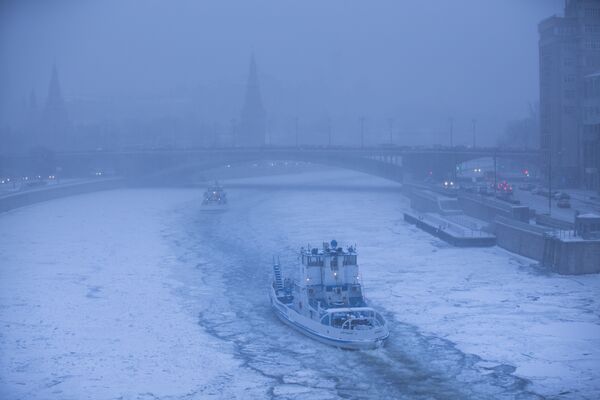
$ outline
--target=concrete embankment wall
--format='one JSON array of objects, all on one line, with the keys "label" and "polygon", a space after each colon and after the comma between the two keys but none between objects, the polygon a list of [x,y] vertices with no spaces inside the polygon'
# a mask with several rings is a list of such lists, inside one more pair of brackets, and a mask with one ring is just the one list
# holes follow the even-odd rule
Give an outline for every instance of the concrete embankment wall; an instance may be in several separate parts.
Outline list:
[{"label": "concrete embankment wall", "polygon": [[[459,194],[458,200],[462,209],[466,215],[491,223],[491,232],[495,234],[497,245],[509,251],[538,261],[549,270],[562,274],[577,274],[596,273],[600,272],[600,241],[556,237],[552,234],[555,229],[572,230],[572,224],[567,222],[553,220],[545,216],[538,216],[537,221],[547,226],[529,224],[530,211],[528,207],[514,206],[491,199],[468,194]],[[411,206],[415,209],[422,212],[432,212],[442,214],[436,196],[432,194],[428,196],[419,186],[403,189],[411,201]],[[461,238],[422,220],[405,214],[405,220],[432,234],[456,246],[474,245],[469,239],[463,243]]]},{"label": "concrete embankment wall", "polygon": [[433,195],[429,195],[425,192],[417,190],[409,190],[405,192],[408,196],[410,201],[411,208],[421,212],[430,212],[441,213],[437,199]]},{"label": "concrete embankment wall", "polygon": [[494,224],[494,230],[496,237],[496,241],[499,246],[514,253],[540,261],[542,260],[544,252],[544,234],[546,230],[508,218],[500,217],[496,217]]},{"label": "concrete embankment wall", "polygon": [[525,224],[512,219],[498,217],[494,224],[497,243],[501,247],[513,252],[536,260],[549,270],[562,274],[583,274],[600,272],[600,240],[583,240],[579,238],[563,238],[554,236],[549,228],[544,228],[534,225]]},{"label": "concrete embankment wall", "polygon": [[529,216],[529,211],[528,207],[518,206],[512,206],[490,198],[480,199],[476,196],[462,194],[457,198],[461,207],[467,215],[489,222],[493,222],[496,217],[512,218],[524,222],[528,222]]},{"label": "concrete embankment wall", "polygon": [[493,221],[497,216],[503,217],[510,218],[511,216],[507,209],[502,208],[489,205],[469,197],[463,196],[459,196],[459,202],[462,208],[466,214],[472,217],[480,219],[486,221]]},{"label": "concrete embankment wall", "polygon": [[535,217],[536,224],[556,229],[567,230],[574,230],[574,223],[557,219],[543,214],[537,214]]},{"label": "concrete embankment wall", "polygon": [[416,216],[404,213],[404,220],[433,235],[457,247],[480,247],[495,246],[495,238],[490,236],[476,237],[477,236],[470,237],[455,235],[450,232],[439,225],[436,226],[433,222],[422,219]]},{"label": "concrete embankment wall", "polygon": [[542,262],[549,270],[562,274],[579,274],[596,273],[600,272],[600,240],[591,241],[583,240],[560,240],[559,238],[549,237],[546,238],[544,256]]},{"label": "concrete embankment wall", "polygon": [[403,184],[402,189],[403,194],[409,198],[411,206],[414,210],[425,213],[429,212],[438,213],[444,215],[452,215],[461,214],[462,212],[460,205],[455,197],[450,197],[446,194],[441,194],[433,192],[429,188],[413,184]]},{"label": "concrete embankment wall", "polygon": [[17,208],[29,205],[36,203],[69,196],[83,194],[98,191],[115,189],[120,188],[125,186],[125,180],[121,178],[116,178],[112,179],[105,179],[76,183],[51,186],[38,189],[14,193],[0,198],[0,212],[5,212]]}]

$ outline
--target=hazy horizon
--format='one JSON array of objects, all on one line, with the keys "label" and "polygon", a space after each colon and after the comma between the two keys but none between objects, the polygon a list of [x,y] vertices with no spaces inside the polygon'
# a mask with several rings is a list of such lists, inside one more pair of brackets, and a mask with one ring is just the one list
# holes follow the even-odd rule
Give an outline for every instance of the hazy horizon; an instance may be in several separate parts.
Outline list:
[{"label": "hazy horizon", "polygon": [[[136,108],[134,99],[154,99],[158,97],[190,98],[193,104],[184,111],[171,108],[144,109],[143,115],[193,113],[202,123],[227,125],[231,119],[239,117],[251,54],[256,55],[263,99],[275,136],[288,135],[292,118],[299,117],[306,131],[325,118],[333,119],[339,142],[356,140],[357,117],[365,116],[368,133],[381,135],[391,117],[398,135],[421,134],[424,142],[444,144],[449,118],[453,118],[456,144],[470,144],[471,120],[476,118],[479,143],[493,143],[510,121],[528,116],[528,106],[538,101],[538,74],[537,25],[542,19],[562,12],[563,1],[478,1],[474,0],[415,2],[382,1],[374,4],[355,1],[307,2],[298,3],[262,0],[253,2],[233,1],[208,2],[112,1],[5,2],[0,8],[0,87],[0,126],[16,126],[22,105],[34,90],[39,106],[44,104],[53,63],[59,68],[61,88],[73,120],[112,118],[118,120]],[[93,112],[82,110],[81,102],[92,103]]]}]

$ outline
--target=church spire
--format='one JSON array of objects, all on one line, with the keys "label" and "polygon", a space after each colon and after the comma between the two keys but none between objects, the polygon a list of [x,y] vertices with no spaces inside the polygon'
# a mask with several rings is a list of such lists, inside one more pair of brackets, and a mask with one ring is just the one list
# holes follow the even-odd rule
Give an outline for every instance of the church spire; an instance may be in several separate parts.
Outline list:
[{"label": "church spire", "polygon": [[240,145],[245,146],[261,146],[265,144],[266,119],[266,115],[261,96],[257,68],[254,55],[251,55],[250,64],[244,103],[241,118],[241,130]]},{"label": "church spire", "polygon": [[52,73],[40,129],[44,136],[41,140],[41,144],[53,149],[64,149],[68,145],[67,140],[69,125],[67,110],[65,102],[62,96],[57,67],[53,64]]},{"label": "church spire", "polygon": [[57,68],[55,64],[53,64],[51,78],[49,87],[47,100],[46,107],[51,107],[59,105],[64,103],[62,96],[61,90],[58,77],[58,72]]}]

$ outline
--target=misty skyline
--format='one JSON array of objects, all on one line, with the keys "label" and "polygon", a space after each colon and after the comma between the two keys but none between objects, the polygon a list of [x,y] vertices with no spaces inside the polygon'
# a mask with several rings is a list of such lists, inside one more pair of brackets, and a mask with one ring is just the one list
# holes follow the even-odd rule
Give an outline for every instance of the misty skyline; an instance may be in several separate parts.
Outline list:
[{"label": "misty skyline", "polygon": [[239,118],[251,53],[256,57],[265,107],[276,135],[288,135],[290,119],[296,116],[310,129],[309,124],[331,116],[338,134],[355,142],[359,116],[365,116],[370,133],[387,131],[386,120],[393,117],[396,131],[422,134],[425,142],[443,142],[449,118],[453,117],[457,144],[470,144],[471,119],[476,118],[480,144],[493,143],[510,121],[527,116],[529,105],[539,101],[537,27],[539,20],[562,12],[563,1],[458,1],[360,3],[356,1],[310,2],[299,3],[270,1],[178,2],[75,2],[31,3],[8,2],[0,6],[0,86],[4,89],[0,95],[0,125],[15,124],[14,117],[33,89],[40,105],[45,101],[53,62],[59,67],[61,87],[68,105],[86,98],[125,104],[131,99],[184,93],[203,98],[196,110],[201,121],[226,125],[231,118]]}]

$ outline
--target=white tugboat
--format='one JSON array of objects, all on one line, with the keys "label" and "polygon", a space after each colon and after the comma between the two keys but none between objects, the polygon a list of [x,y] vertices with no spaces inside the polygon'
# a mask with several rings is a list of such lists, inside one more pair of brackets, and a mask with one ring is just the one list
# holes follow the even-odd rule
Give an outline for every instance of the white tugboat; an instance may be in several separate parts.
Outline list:
[{"label": "white tugboat", "polygon": [[202,209],[206,211],[214,211],[225,210],[227,207],[227,198],[226,194],[224,190],[216,180],[213,185],[208,187],[203,196]]},{"label": "white tugboat", "polygon": [[367,305],[363,296],[358,270],[356,249],[350,246],[345,250],[333,239],[330,244],[324,242],[322,249],[314,248],[302,248],[300,252],[301,264],[301,272],[300,281],[296,282],[282,276],[281,266],[277,262],[273,267],[274,276],[270,291],[271,304],[278,317],[284,322],[302,333],[323,343],[346,349],[372,349],[381,346],[390,334],[385,320],[382,315]]}]

